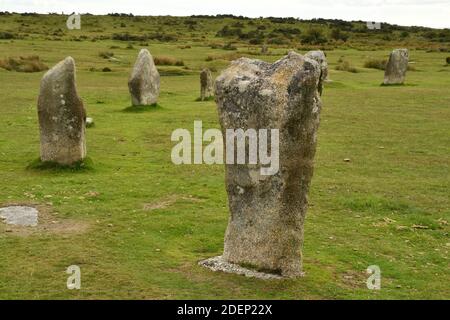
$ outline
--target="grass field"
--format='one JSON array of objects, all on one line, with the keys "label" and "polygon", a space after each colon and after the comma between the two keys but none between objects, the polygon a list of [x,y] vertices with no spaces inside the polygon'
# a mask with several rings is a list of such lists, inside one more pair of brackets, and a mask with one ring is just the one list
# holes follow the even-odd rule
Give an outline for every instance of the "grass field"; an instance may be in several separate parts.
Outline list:
[{"label": "grass field", "polygon": [[[227,66],[229,51],[186,40],[173,42],[150,41],[146,47],[134,42],[131,49],[122,41],[54,41],[38,38],[0,40],[0,58],[36,54],[50,67],[70,54],[76,61],[78,91],[95,126],[87,130],[88,157],[93,161],[87,169],[76,171],[27,169],[39,156],[39,135],[36,106],[42,72],[22,73],[0,69],[0,204],[29,204],[38,206],[44,214],[41,226],[32,232],[0,224],[0,299],[57,299],[76,298],[175,299],[450,299],[449,239],[450,203],[450,67],[444,66],[447,53],[412,50],[409,56],[416,70],[408,72],[405,86],[382,87],[383,71],[363,68],[364,62],[369,58],[385,59],[392,48],[374,50],[338,49],[327,51],[332,82],[325,85],[315,173],[310,194],[310,205],[305,226],[304,269],[306,276],[297,280],[265,281],[209,271],[198,266],[199,260],[221,254],[228,213],[223,166],[191,165],[175,166],[171,161],[171,132],[179,127],[193,130],[194,120],[202,120],[204,128],[219,128],[215,101],[199,102],[199,70],[206,65],[218,73]],[[158,107],[132,112],[127,80],[139,48],[148,48],[154,56],[168,56],[183,60],[185,66],[161,66],[161,93]],[[367,290],[365,269],[370,265],[379,265],[382,273],[382,288],[378,291]],[[79,265],[82,273],[82,290],[66,289],[66,268],[71,265]],[[358,74],[334,70],[341,56],[357,68]],[[289,48],[271,48],[271,55],[255,57],[269,61],[279,59]],[[258,49],[240,45],[234,54],[248,55],[249,51]],[[98,53],[112,50],[116,59],[103,59]],[[103,67],[109,67],[113,72],[100,72]]]}]

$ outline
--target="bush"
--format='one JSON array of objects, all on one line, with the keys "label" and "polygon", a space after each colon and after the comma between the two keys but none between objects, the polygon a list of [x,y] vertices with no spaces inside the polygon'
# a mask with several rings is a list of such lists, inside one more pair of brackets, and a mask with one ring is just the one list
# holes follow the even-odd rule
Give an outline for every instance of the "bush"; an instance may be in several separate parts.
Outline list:
[{"label": "bush", "polygon": [[113,57],[114,55],[114,53],[112,52],[106,51],[102,51],[104,52],[100,52],[99,55],[101,58],[108,59]]},{"label": "bush", "polygon": [[301,39],[302,44],[309,44],[316,45],[323,44],[328,42],[327,38],[323,35],[323,33],[320,29],[314,28],[310,28],[307,32]]},{"label": "bush", "polygon": [[112,70],[108,67],[104,67],[102,70],[102,72],[111,72]]},{"label": "bush", "polygon": [[153,58],[156,65],[173,66],[184,66],[184,61],[182,60],[171,57],[165,56],[157,56]]},{"label": "bush", "polygon": [[449,64],[450,64],[450,57],[447,57],[446,59],[446,63]]},{"label": "bush", "polygon": [[383,59],[370,59],[365,62],[364,65],[365,68],[369,68],[381,70],[385,70],[387,62],[387,60]]},{"label": "bush", "polygon": [[38,72],[48,70],[48,67],[40,60],[39,56],[30,56],[26,57],[13,58],[11,57],[0,61],[0,67],[10,71],[25,72],[29,73],[34,72]]},{"label": "bush", "polygon": [[16,35],[10,32],[0,32],[0,39],[16,39],[17,37]]},{"label": "bush", "polygon": [[343,31],[342,33],[340,29],[336,28],[332,30],[330,36],[331,38],[337,41],[342,40],[344,42],[346,42],[347,41],[349,36],[345,33]]},{"label": "bush", "polygon": [[342,60],[336,67],[335,69],[340,71],[344,71],[353,73],[357,73],[359,71],[356,68],[351,65],[348,61],[344,61]]}]

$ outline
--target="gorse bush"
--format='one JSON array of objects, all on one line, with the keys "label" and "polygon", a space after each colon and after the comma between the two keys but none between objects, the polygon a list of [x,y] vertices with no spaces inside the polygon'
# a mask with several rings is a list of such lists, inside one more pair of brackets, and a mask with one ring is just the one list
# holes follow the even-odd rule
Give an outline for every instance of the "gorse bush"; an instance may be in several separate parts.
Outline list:
[{"label": "gorse bush", "polygon": [[172,58],[174,57],[164,56],[157,56],[153,58],[156,65],[173,66],[184,66],[184,61],[180,59]]},{"label": "gorse bush", "polygon": [[25,72],[29,73],[34,72],[38,72],[48,70],[48,66],[43,63],[38,56],[32,56],[22,57],[16,58],[10,57],[6,59],[0,60],[0,67],[10,71]]},{"label": "gorse bush", "polygon": [[365,61],[364,66],[365,68],[369,68],[381,70],[385,70],[387,62],[387,60],[383,59],[372,59]]}]

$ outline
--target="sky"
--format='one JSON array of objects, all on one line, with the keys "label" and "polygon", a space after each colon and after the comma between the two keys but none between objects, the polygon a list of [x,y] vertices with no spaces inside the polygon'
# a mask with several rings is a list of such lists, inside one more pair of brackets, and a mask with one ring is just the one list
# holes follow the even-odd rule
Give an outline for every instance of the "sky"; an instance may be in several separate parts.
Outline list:
[{"label": "sky", "polygon": [[218,1],[210,0],[107,0],[0,0],[0,11],[21,12],[31,12],[46,13],[50,12],[65,13],[80,13],[105,14],[114,12],[121,13],[132,13],[136,15],[168,15],[177,16],[200,15],[231,14],[252,17],[268,16],[281,17],[292,17],[304,19],[321,18],[383,22],[408,26],[424,26],[436,28],[450,28],[450,0],[222,0]]}]

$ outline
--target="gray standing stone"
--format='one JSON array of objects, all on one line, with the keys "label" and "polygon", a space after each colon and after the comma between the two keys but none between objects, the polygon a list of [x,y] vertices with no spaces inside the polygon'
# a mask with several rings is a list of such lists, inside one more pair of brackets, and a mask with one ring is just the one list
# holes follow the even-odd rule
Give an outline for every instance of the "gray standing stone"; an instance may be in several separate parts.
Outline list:
[{"label": "gray standing stone", "polygon": [[213,264],[217,267],[225,262],[288,277],[302,276],[302,262],[303,226],[307,209],[307,196],[313,172],[313,161],[316,149],[317,134],[321,104],[319,89],[322,71],[320,65],[314,60],[290,51],[288,55],[272,64],[257,60],[242,58],[233,62],[216,80],[216,97],[221,127],[224,135],[227,129],[279,129],[279,172],[271,176],[261,176],[260,171],[261,165],[226,165],[226,187],[231,214],[225,237],[224,252],[220,259],[214,258],[204,262],[205,266]]},{"label": "gray standing stone", "polygon": [[319,87],[319,91],[320,95],[322,95],[323,89],[323,85],[326,80],[328,80],[328,65],[326,57],[324,52],[319,50],[315,51],[311,51],[309,52],[304,56],[310,58],[318,62],[321,68],[321,73]]},{"label": "gray standing stone", "polygon": [[160,88],[160,76],[156,67],[152,56],[147,49],[142,49],[139,54],[135,64],[131,75],[129,79],[128,85],[132,100],[132,105],[136,106],[141,105],[149,105],[156,104],[159,96]]},{"label": "gray standing stone", "polygon": [[206,68],[201,71],[200,75],[201,95],[201,101],[203,101],[213,95],[213,81],[211,71],[207,68]]},{"label": "gray standing stone", "polygon": [[74,58],[68,57],[47,72],[41,80],[40,93],[38,101],[38,114],[40,129],[40,146],[41,160],[55,162],[64,165],[69,165],[84,159],[86,155],[85,130],[85,123],[86,115],[83,103],[77,93],[75,75],[76,72]]},{"label": "gray standing stone", "polygon": [[386,66],[384,80],[384,85],[397,84],[403,84],[405,80],[406,73],[408,68],[409,54],[407,49],[395,49],[390,55],[389,60]]}]

